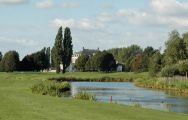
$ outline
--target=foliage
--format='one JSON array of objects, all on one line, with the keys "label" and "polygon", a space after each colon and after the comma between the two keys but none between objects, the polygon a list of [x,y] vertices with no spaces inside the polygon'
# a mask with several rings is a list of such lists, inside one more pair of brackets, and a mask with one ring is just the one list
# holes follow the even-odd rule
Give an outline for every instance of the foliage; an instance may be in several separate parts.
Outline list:
[{"label": "foliage", "polygon": [[63,55],[62,57],[63,53],[62,42],[63,38],[62,31],[62,27],[60,27],[56,36],[54,45],[51,52],[52,56],[51,54],[52,59],[51,57],[54,66],[56,69],[56,73],[59,73],[60,71],[60,64],[62,63],[62,59]]},{"label": "foliage", "polygon": [[45,95],[56,96],[61,97],[62,93],[70,90],[70,83],[66,82],[59,83],[54,81],[45,81],[40,83],[39,83],[32,86],[31,89],[33,93],[35,93]]},{"label": "foliage", "polygon": [[5,54],[2,60],[1,61],[1,66],[0,64],[1,71],[9,72],[13,72],[14,71],[19,70],[19,54],[15,51],[9,51],[6,53]]},{"label": "foliage", "polygon": [[141,72],[142,68],[142,55],[141,54],[137,54],[132,60],[130,64],[131,64],[131,71],[137,72]]},{"label": "foliage", "polygon": [[188,54],[188,32],[187,32],[183,34],[183,39],[186,44],[186,49]]},{"label": "foliage", "polygon": [[42,70],[49,69],[50,65],[50,47],[46,48],[44,47],[43,49],[30,55],[25,56],[22,60],[21,62],[21,66],[20,70],[23,71],[38,71]]},{"label": "foliage", "polygon": [[166,43],[166,47],[164,57],[165,61],[165,65],[171,65],[178,62],[179,60],[183,60],[187,58],[186,51],[186,46],[184,42],[177,31],[176,30],[172,31],[169,35],[169,38],[167,42]]},{"label": "foliage", "polygon": [[85,100],[96,101],[96,96],[92,94],[85,92],[81,92],[77,93],[74,97],[73,95],[73,98],[78,99]]},{"label": "foliage", "polygon": [[162,67],[162,54],[161,56],[160,51],[156,51],[150,58],[149,63],[149,71],[150,75],[155,76],[156,76],[159,71],[160,73],[160,71]]},{"label": "foliage", "polygon": [[80,55],[82,56],[79,56],[75,63],[76,68],[81,71],[85,71],[86,67],[86,64],[89,59],[89,56],[84,54]]},{"label": "foliage", "polygon": [[166,77],[173,77],[174,75],[178,75],[179,74],[178,67],[177,65],[171,65],[169,66],[165,66],[161,71],[161,76]]},{"label": "foliage", "polygon": [[125,63],[125,64],[128,69],[127,71],[130,71],[131,69],[132,64],[131,63],[135,56],[139,54],[143,54],[142,53],[143,50],[139,47],[141,46],[136,45],[132,45],[126,48],[117,48],[109,49],[108,52],[112,53],[114,57],[116,60],[117,61],[121,63]]},{"label": "foliage", "polygon": [[0,61],[1,61],[3,56],[0,50]]},{"label": "foliage", "polygon": [[116,62],[112,54],[106,51],[102,51],[101,53],[100,51],[98,52],[93,56],[88,59],[85,65],[85,69],[86,67],[88,71],[106,71],[104,72],[114,71],[116,67]]},{"label": "foliage", "polygon": [[71,61],[71,59],[73,52],[72,38],[70,28],[66,27],[65,30],[64,34],[63,47],[63,54],[62,58],[63,68],[63,73],[65,73],[66,68],[70,65]]},{"label": "foliage", "polygon": [[184,75],[185,76],[188,72],[188,60],[183,60],[181,61],[180,61],[176,64],[168,66],[166,66],[162,69],[161,74],[162,76],[167,77],[171,77],[175,75]]}]

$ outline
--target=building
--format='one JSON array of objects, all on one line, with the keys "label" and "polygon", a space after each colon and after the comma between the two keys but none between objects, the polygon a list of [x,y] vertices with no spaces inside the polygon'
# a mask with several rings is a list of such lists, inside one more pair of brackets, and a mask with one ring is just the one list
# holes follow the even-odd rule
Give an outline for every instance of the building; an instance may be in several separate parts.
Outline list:
[{"label": "building", "polygon": [[71,60],[74,65],[75,63],[78,58],[79,57],[83,54],[90,56],[96,55],[94,54],[99,51],[100,51],[98,47],[98,49],[86,49],[83,47],[82,51],[76,52],[72,55],[72,60]]}]

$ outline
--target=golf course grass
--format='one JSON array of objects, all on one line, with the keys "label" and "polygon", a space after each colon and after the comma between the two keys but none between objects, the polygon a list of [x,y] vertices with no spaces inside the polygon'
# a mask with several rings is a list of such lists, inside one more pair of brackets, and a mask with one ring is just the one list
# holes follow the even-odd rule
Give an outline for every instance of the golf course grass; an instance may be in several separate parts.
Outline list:
[{"label": "golf course grass", "polygon": [[54,73],[0,73],[0,120],[188,120],[188,115],[154,110],[139,108],[123,105],[114,104],[88,101],[71,99],[72,98],[62,98],[33,94],[30,89],[32,85],[47,79],[51,77],[71,77],[86,78],[90,77],[94,78],[107,77],[105,76],[117,78],[122,77],[137,77],[147,76],[147,73],[138,74],[130,73],[109,73],[111,74],[103,73],[69,73],[57,75]]}]

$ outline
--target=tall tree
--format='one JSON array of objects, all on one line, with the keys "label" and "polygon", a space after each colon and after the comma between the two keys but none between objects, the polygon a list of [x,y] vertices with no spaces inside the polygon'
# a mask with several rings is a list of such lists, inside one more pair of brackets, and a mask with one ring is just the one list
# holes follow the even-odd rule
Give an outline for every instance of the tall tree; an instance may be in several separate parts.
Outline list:
[{"label": "tall tree", "polygon": [[70,65],[73,52],[72,38],[70,28],[66,27],[65,30],[64,34],[63,47],[63,54],[62,58],[63,68],[63,73],[65,73],[66,68]]},{"label": "tall tree", "polygon": [[62,42],[63,38],[62,31],[62,27],[60,27],[57,34],[55,39],[55,43],[53,47],[51,52],[52,56],[52,60],[55,68],[56,68],[56,73],[60,73],[60,65],[62,62],[62,51],[63,53]]},{"label": "tall tree", "polygon": [[186,58],[185,55],[186,57],[185,53],[186,55],[186,50],[183,42],[182,39],[179,34],[178,31],[175,30],[173,31],[169,34],[169,38],[165,45],[166,45],[165,54],[164,58],[166,66],[167,65],[171,65],[177,63],[178,60],[182,60]]}]

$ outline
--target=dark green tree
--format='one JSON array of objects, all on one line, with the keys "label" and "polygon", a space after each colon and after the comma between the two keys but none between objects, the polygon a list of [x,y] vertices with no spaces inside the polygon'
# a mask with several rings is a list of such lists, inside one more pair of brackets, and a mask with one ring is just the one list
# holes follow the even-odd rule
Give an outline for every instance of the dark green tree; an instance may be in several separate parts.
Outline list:
[{"label": "dark green tree", "polygon": [[78,58],[75,63],[76,68],[81,71],[85,71],[86,67],[85,69],[86,64],[89,59],[89,56],[84,54],[83,54],[79,57]]},{"label": "dark green tree", "polygon": [[9,51],[6,53],[5,54],[1,62],[1,66],[3,71],[8,72],[12,72],[18,70],[19,70],[19,54],[15,51]]},{"label": "dark green tree", "polygon": [[116,66],[116,62],[113,55],[112,54],[105,51],[103,51],[100,57],[101,57],[101,63],[97,66],[99,66],[99,70],[102,71],[108,72],[113,71],[115,70]]},{"label": "dark green tree", "polygon": [[2,55],[1,51],[0,53],[0,61],[1,61],[3,56]]},{"label": "dark green tree", "polygon": [[50,66],[50,54],[51,56],[50,52],[50,48],[49,46],[46,50],[46,54],[45,52],[46,56],[45,65],[45,68],[49,70]]},{"label": "dark green tree", "polygon": [[65,30],[64,34],[63,47],[63,54],[62,58],[63,68],[63,73],[65,73],[67,67],[70,65],[73,52],[72,38],[70,28],[66,27]]},{"label": "dark green tree", "polygon": [[187,55],[188,53],[188,32],[183,34],[183,39],[186,44]]},{"label": "dark green tree", "polygon": [[51,52],[52,56],[52,58],[53,64],[56,70],[56,73],[60,73],[60,65],[62,62],[62,57],[63,59],[62,52],[63,54],[63,50],[62,46],[63,48],[62,43],[63,38],[62,31],[62,27],[60,27],[56,36],[54,45]]}]

